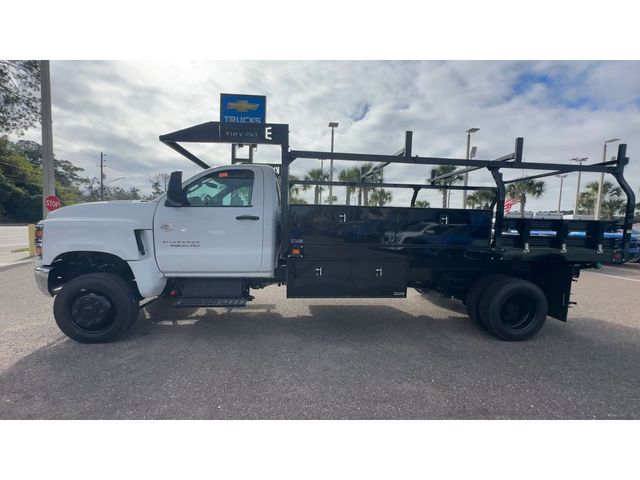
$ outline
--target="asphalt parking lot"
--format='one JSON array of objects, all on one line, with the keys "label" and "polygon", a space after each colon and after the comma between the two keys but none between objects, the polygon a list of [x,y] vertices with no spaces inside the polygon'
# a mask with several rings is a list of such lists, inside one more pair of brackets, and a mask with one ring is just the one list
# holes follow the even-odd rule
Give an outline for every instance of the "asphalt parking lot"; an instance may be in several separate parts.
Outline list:
[{"label": "asphalt parking lot", "polygon": [[84,419],[88,418],[157,419],[483,419],[543,419],[640,418],[640,264],[612,267],[596,272],[585,272],[574,288],[573,300],[578,301],[567,324],[550,319],[538,336],[525,343],[507,343],[496,340],[467,318],[459,302],[434,297],[430,300],[411,290],[407,300],[286,300],[283,288],[272,287],[255,292],[256,299],[247,310],[179,310],[159,301],[143,309],[135,326],[117,344],[83,345],[69,340],[57,329],[52,316],[52,301],[37,291],[32,275],[33,263],[0,268],[0,419]]}]

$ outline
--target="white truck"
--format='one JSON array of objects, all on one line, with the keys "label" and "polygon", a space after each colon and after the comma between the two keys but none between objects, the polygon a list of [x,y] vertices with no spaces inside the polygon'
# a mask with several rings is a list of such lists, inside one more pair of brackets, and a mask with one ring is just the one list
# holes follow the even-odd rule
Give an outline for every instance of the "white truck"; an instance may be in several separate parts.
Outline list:
[{"label": "white truck", "polygon": [[[239,125],[211,122],[160,137],[162,141],[203,167],[209,166],[176,142],[183,141],[270,143],[282,146],[282,162],[277,165],[237,164],[208,169],[183,182],[180,172],[172,172],[167,193],[156,200],[103,202],[68,206],[50,213],[36,228],[36,247],[39,257],[35,272],[37,284],[45,294],[55,296],[54,315],[59,328],[71,338],[84,343],[116,341],[135,321],[141,300],[164,295],[174,298],[176,307],[244,307],[252,298],[250,291],[271,284],[286,285],[288,298],[337,298],[354,297],[405,298],[408,287],[436,290],[464,301],[470,316],[501,340],[523,340],[537,333],[549,315],[566,322],[572,280],[578,276],[580,269],[593,267],[602,262],[622,262],[628,260],[634,197],[622,174],[627,161],[623,144],[616,160],[592,166],[522,162],[522,139],[517,139],[514,153],[493,161],[411,156],[411,132],[407,132],[402,155],[377,155],[289,150],[287,124]],[[572,170],[612,173],[628,196],[624,226],[615,221],[504,218],[505,186],[500,169],[546,170],[551,175]],[[416,166],[445,164],[463,167],[464,172],[487,167],[493,175],[497,186],[454,186],[431,181],[413,184],[369,183],[365,175],[357,182],[302,181],[289,178],[289,165],[297,158],[331,158],[339,160],[380,162],[380,169],[392,162]],[[366,189],[385,188],[408,188],[415,192],[408,207],[333,205],[289,205],[289,191],[293,183]],[[413,208],[419,190],[444,188],[494,191],[495,201],[492,209]],[[606,237],[605,232],[622,227],[624,234],[618,238]],[[542,238],[531,234],[540,229],[554,233]]]}]

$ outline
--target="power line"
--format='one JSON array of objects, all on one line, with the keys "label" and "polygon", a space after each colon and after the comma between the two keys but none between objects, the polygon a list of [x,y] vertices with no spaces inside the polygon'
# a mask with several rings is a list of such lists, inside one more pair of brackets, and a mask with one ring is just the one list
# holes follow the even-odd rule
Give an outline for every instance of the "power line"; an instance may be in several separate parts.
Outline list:
[{"label": "power line", "polygon": [[56,134],[55,137],[61,138],[65,140],[69,143],[82,147],[86,149],[94,151],[94,152],[99,154],[100,152],[101,151],[95,149],[95,148],[80,143],[58,134]]},{"label": "power line", "polygon": [[92,158],[80,153],[68,150],[56,146],[56,150],[61,152],[60,154],[60,158],[56,158],[59,160],[70,160],[83,162],[90,163],[95,163],[96,162],[95,158]]},{"label": "power line", "polygon": [[[85,150],[89,150],[97,154],[101,154],[101,151],[70,139],[66,137],[60,135],[56,135],[56,137],[59,137],[65,140],[65,143],[68,145],[85,148]],[[109,157],[118,159],[123,162],[128,162],[118,153],[114,154],[110,152]]]}]

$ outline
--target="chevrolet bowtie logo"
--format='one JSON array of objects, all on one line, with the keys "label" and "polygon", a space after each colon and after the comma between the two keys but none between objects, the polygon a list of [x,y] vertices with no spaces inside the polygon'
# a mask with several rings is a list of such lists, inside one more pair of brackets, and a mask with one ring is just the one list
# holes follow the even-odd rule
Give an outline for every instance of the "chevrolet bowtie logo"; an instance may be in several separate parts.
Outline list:
[{"label": "chevrolet bowtie logo", "polygon": [[235,111],[241,112],[254,111],[258,109],[259,105],[255,103],[251,103],[245,100],[239,100],[241,101],[231,102],[226,105],[230,109],[237,110]]}]

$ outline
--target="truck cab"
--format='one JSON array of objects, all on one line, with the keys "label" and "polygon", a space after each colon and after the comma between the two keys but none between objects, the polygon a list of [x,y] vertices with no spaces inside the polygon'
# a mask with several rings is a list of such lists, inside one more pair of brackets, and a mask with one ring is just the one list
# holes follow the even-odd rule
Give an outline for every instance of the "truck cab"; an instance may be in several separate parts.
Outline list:
[{"label": "truck cab", "polygon": [[209,169],[183,182],[180,194],[183,198],[178,202],[167,201],[166,195],[158,199],[153,221],[154,250],[158,268],[166,277],[245,277],[272,278],[277,260],[277,231],[279,220],[279,202],[276,176],[272,167],[254,164]]}]

